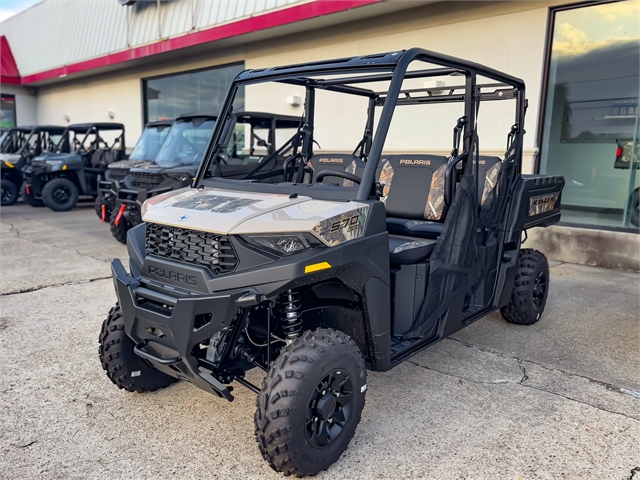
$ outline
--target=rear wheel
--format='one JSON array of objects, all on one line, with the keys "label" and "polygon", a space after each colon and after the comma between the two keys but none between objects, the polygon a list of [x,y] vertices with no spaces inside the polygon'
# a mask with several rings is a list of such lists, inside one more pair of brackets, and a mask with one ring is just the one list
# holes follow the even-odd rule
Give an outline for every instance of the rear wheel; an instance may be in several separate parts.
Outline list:
[{"label": "rear wheel", "polygon": [[530,325],[536,323],[541,317],[546,305],[549,288],[549,268],[547,259],[541,252],[531,249],[522,249],[519,254],[519,265],[516,275],[514,285],[509,303],[500,310],[502,315],[508,322],[523,325]]},{"label": "rear wheel", "polygon": [[26,183],[21,186],[21,195],[28,204],[33,207],[43,207],[44,203],[41,198],[36,197],[33,191],[27,188]]},{"label": "rear wheel", "polygon": [[121,216],[118,222],[116,223],[119,211],[115,210],[111,213],[110,224],[110,229],[113,237],[121,243],[126,244],[127,237],[127,233],[131,226],[130,224],[124,216]]},{"label": "rear wheel", "polygon": [[118,303],[110,311],[103,323],[99,339],[99,355],[102,366],[110,380],[120,388],[132,392],[146,392],[164,388],[178,380],[163,373],[147,364],[134,353],[135,344],[126,334],[124,328],[124,321],[120,307]]},{"label": "rear wheel", "polygon": [[74,183],[67,178],[59,177],[60,178],[55,178],[46,183],[42,191],[42,200],[46,206],[55,211],[68,211],[74,208],[78,202],[79,194],[78,189]]},{"label": "rear wheel", "polygon": [[0,194],[1,202],[1,206],[9,206],[15,204],[19,196],[19,189],[14,183],[7,179],[2,179],[0,183],[1,183],[1,196]]},{"label": "rear wheel", "polygon": [[308,331],[284,348],[264,379],[257,401],[257,408],[254,420],[256,435],[261,453],[273,469],[288,475],[304,476],[313,475],[327,468],[336,461],[347,447],[356,430],[365,401],[366,383],[366,371],[361,353],[353,341],[344,333],[330,329],[318,329],[314,331]]}]

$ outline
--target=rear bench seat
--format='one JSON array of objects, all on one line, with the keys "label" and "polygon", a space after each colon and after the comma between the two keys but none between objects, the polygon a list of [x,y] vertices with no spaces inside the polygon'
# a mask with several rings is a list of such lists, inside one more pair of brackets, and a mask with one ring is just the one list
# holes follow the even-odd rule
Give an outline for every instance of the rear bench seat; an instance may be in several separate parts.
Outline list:
[{"label": "rear bench seat", "polygon": [[[385,190],[390,198],[385,201],[387,209],[387,229],[392,234],[431,239],[436,239],[442,232],[446,208],[444,204],[444,169],[447,161],[446,157],[431,155],[392,156],[389,160],[397,159],[387,167],[386,163],[380,176],[380,183],[385,183]],[[480,156],[479,169],[478,195],[483,205],[488,195],[495,186],[497,178],[497,173],[501,159],[495,156]],[[431,161],[431,165],[425,165],[424,169],[417,170],[404,168],[408,163],[398,161],[402,159],[410,159]],[[411,207],[405,207],[401,204],[407,201],[415,204]],[[387,183],[393,184],[395,180],[397,188],[387,187]],[[412,177],[409,181],[406,177]]]}]

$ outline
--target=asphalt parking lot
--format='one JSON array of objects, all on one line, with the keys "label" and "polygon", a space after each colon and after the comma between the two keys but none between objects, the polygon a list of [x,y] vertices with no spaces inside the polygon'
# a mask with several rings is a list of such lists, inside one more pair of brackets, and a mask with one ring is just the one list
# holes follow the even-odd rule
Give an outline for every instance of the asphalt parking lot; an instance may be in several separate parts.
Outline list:
[{"label": "asphalt parking lot", "polygon": [[[338,462],[317,478],[363,479],[380,478],[479,479],[640,479],[640,431],[640,275],[634,273],[555,263],[551,271],[551,294],[544,317],[533,327],[509,325],[495,313],[388,372],[369,374],[367,400],[362,421],[351,444]],[[132,394],[117,389],[103,373],[97,356],[99,328],[115,298],[108,264],[112,257],[126,258],[126,249],[111,238],[107,225],[99,222],[90,204],[62,214],[20,204],[2,209],[0,222],[0,477],[12,479],[49,478],[279,478],[260,457],[253,435],[254,394],[238,385],[234,403],[227,403],[184,382],[151,394]],[[252,372],[251,381],[259,383],[259,372]]]}]

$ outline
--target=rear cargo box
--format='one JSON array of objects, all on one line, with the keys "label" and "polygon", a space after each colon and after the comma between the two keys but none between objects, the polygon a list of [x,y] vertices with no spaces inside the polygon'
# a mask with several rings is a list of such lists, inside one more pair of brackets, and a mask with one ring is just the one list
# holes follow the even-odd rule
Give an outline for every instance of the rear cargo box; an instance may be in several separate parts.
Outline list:
[{"label": "rear cargo box", "polygon": [[563,176],[531,175],[522,175],[516,185],[507,227],[512,241],[519,237],[522,230],[538,226],[544,227],[556,224],[560,221],[561,211],[561,197],[565,182]]}]

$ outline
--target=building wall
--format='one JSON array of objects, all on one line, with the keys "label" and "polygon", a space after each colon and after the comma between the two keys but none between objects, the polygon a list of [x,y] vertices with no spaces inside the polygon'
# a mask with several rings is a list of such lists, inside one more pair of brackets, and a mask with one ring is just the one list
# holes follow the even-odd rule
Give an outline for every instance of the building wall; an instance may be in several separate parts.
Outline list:
[{"label": "building wall", "polygon": [[38,124],[37,109],[37,98],[36,89],[32,88],[27,88],[16,85],[0,84],[0,92],[2,93],[15,95],[16,105],[16,117],[18,126],[25,125],[31,125]]},{"label": "building wall", "polygon": [[[150,64],[97,76],[40,87],[38,97],[38,122],[43,123],[60,123],[68,113],[71,123],[108,120],[107,111],[115,112],[114,120],[126,124],[128,144],[132,146],[141,132],[142,122],[141,78],[173,72],[178,72],[244,60],[247,69],[396,50],[418,46],[476,61],[523,78],[528,88],[529,108],[526,123],[525,172],[532,170],[544,52],[548,2],[447,2],[442,4],[429,5],[372,19],[289,36],[225,50],[223,55],[219,51]],[[451,150],[451,131],[461,106],[456,105],[443,107],[409,107],[396,115],[387,150],[445,153]],[[362,134],[364,110],[359,99],[343,99],[344,95],[335,97],[337,101],[319,98],[317,138],[325,150],[352,150]],[[485,103],[481,109],[480,145],[484,154],[501,154],[504,150],[506,135],[513,121],[513,102]],[[285,98],[296,93],[294,88],[280,85],[250,87],[246,93],[246,109],[301,114],[303,108],[286,105]],[[350,122],[349,117],[356,110],[359,116]]]}]

